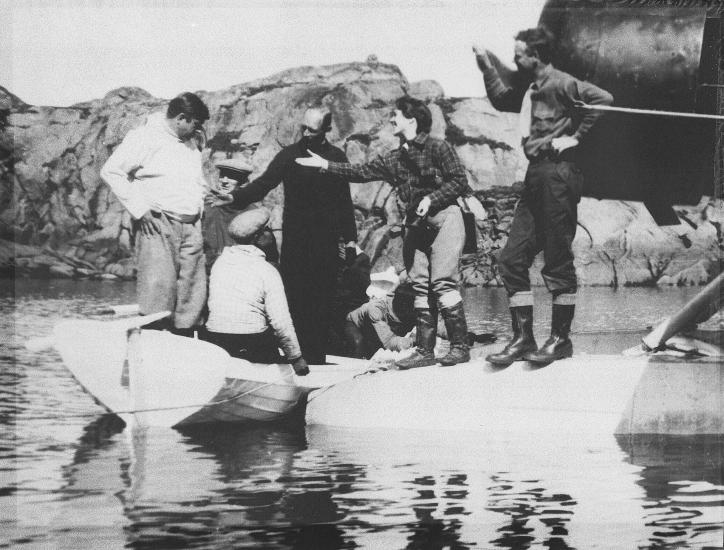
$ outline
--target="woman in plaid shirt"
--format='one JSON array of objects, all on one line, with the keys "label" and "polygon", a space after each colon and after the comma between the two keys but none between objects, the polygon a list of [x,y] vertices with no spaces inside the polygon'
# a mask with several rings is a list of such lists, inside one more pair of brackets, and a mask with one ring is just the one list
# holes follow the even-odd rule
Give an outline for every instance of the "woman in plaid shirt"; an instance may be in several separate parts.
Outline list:
[{"label": "woman in plaid shirt", "polygon": [[395,187],[399,198],[405,205],[407,227],[403,247],[403,259],[414,289],[417,332],[415,352],[408,358],[397,362],[398,369],[407,369],[432,365],[437,362],[433,352],[435,341],[438,303],[450,337],[450,352],[439,360],[441,364],[448,366],[469,360],[469,348],[466,341],[467,327],[459,284],[458,262],[463,248],[465,233],[461,211],[457,204],[458,198],[471,192],[464,169],[453,147],[446,141],[429,137],[432,120],[431,112],[422,101],[406,96],[397,100],[390,122],[402,143],[401,147],[365,164],[349,164],[329,161],[311,152],[310,156],[296,159],[298,164],[319,169],[345,177],[348,181],[363,182],[385,180]]}]

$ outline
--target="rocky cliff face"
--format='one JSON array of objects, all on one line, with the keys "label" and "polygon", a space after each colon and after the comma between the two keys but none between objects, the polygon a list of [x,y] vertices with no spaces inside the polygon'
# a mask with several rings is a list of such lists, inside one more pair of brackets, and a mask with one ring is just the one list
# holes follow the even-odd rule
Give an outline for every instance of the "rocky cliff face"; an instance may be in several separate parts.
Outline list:
[{"label": "rocky cliff face", "polygon": [[[463,257],[462,270],[465,282],[472,285],[499,285],[493,265],[495,251],[504,244],[526,164],[517,146],[516,115],[498,113],[484,98],[451,99],[431,80],[410,84],[396,66],[372,62],[292,69],[266,78],[214,92],[198,92],[211,110],[204,160],[208,181],[215,181],[214,161],[226,156],[243,157],[251,162],[258,176],[281,148],[297,139],[301,113],[310,105],[325,105],[333,112],[335,123],[329,139],[345,150],[351,162],[363,162],[397,145],[387,121],[395,99],[406,93],[427,101],[434,115],[432,135],[445,138],[455,146],[467,170],[470,184],[489,209],[490,218],[480,226],[479,254]],[[148,113],[163,108],[166,102],[134,87],[114,90],[101,99],[64,108],[30,106],[0,87],[0,239],[0,259],[4,272],[37,276],[133,278],[131,220],[98,176],[101,166],[130,129],[142,124]],[[720,268],[722,202],[706,199],[698,206],[679,209],[690,228],[691,246],[656,225],[641,204],[583,199],[579,209],[580,225],[575,242],[578,272],[583,284],[701,284]],[[351,185],[357,210],[360,242],[380,270],[391,264],[401,268],[400,214],[390,185],[381,182]],[[283,197],[280,185],[263,202],[272,209],[272,227],[279,232]]]}]

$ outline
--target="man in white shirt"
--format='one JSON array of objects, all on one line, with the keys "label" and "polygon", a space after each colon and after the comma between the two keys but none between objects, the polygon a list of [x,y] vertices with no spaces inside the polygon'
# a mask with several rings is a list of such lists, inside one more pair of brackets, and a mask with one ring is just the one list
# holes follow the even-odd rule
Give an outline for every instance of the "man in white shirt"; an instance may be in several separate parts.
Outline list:
[{"label": "man in white shirt", "polygon": [[292,364],[297,376],[309,373],[292,321],[281,277],[276,268],[266,261],[264,252],[256,245],[257,239],[262,234],[269,219],[268,210],[261,208],[244,211],[235,217],[229,225],[228,232],[236,244],[224,248],[211,269],[208,300],[209,315],[206,325],[205,339],[223,348],[232,356],[260,363],[280,362],[278,347],[282,348],[288,362]]},{"label": "man in white shirt", "polygon": [[191,335],[195,326],[199,324],[206,299],[206,278],[200,218],[205,194],[208,188],[202,172],[201,154],[193,138],[209,117],[209,110],[197,95],[186,92],[171,100],[165,113],[153,113],[143,127],[130,131],[102,168],[101,176],[133,218],[136,226],[137,290],[140,314],[149,314],[165,310],[173,311],[172,328],[177,334]]}]

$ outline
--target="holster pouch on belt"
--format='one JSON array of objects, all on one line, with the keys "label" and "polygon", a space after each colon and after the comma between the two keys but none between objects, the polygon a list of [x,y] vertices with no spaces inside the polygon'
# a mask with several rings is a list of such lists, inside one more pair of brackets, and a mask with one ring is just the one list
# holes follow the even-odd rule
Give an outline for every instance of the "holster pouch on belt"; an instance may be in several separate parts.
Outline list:
[{"label": "holster pouch on belt", "polygon": [[439,228],[435,227],[426,216],[422,217],[415,215],[411,215],[406,218],[405,225],[405,230],[407,233],[407,238],[411,239],[416,248],[423,250],[429,249],[432,245],[439,232]]},{"label": "holster pouch on belt", "polygon": [[[467,200],[466,202],[467,197],[460,197],[457,202],[461,210],[465,232],[465,239],[462,254],[472,254],[477,252],[477,243],[478,231],[476,223],[476,216],[469,206]],[[479,202],[478,203],[483,213],[485,212]],[[472,197],[473,200],[477,201],[476,197]]]}]

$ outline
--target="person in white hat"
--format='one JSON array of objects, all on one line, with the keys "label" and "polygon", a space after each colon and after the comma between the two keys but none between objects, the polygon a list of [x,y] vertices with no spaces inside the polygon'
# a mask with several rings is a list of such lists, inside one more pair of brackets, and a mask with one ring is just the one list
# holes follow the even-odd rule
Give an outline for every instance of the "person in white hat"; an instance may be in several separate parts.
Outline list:
[{"label": "person in white hat", "polygon": [[229,225],[228,232],[236,244],[225,247],[212,268],[210,277],[208,306],[209,314],[206,326],[205,339],[225,349],[231,356],[261,363],[280,362],[278,347],[283,350],[287,360],[293,367],[297,375],[304,375],[310,372],[302,353],[290,314],[284,289],[279,272],[266,261],[264,253],[254,244],[259,235],[263,232],[269,219],[269,212],[263,208],[255,208],[237,215]]}]

